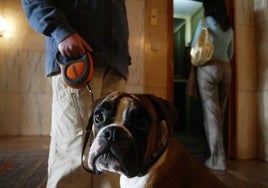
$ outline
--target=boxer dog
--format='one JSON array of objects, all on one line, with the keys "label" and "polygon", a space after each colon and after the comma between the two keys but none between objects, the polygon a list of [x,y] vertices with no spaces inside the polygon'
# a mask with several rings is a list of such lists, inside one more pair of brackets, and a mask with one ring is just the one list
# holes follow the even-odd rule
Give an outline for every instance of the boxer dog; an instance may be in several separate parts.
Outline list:
[{"label": "boxer dog", "polygon": [[138,188],[171,188],[176,187],[189,188],[193,187],[198,188],[215,188],[225,187],[202,163],[192,157],[173,135],[173,127],[176,120],[177,114],[175,107],[165,100],[156,96],[145,94],[132,94],[117,92],[112,92],[94,103],[89,119],[88,130],[90,133],[90,139],[92,144],[85,142],[90,148],[82,163],[87,163],[87,171],[94,173],[100,173],[108,171],[120,174],[120,187],[127,188],[133,187]]}]

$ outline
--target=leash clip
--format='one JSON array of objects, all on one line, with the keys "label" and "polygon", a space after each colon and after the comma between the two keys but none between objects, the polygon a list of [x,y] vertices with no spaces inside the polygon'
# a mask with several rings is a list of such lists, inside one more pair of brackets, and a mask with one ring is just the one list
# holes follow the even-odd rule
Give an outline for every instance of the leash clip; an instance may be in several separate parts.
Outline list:
[{"label": "leash clip", "polygon": [[92,89],[89,83],[89,81],[86,85],[86,87],[88,91],[91,96],[91,101],[93,105],[94,100],[93,93]]}]

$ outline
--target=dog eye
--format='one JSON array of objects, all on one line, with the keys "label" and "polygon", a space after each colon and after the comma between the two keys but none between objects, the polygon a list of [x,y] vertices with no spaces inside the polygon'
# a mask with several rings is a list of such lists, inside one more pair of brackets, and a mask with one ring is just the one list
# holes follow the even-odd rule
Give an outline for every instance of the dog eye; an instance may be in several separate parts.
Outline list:
[{"label": "dog eye", "polygon": [[144,112],[135,112],[133,113],[132,114],[131,123],[135,128],[140,130],[148,128],[151,123],[150,117]]},{"label": "dog eye", "polygon": [[135,123],[135,127],[139,129],[143,129],[147,128],[150,124],[150,119],[149,121],[148,117],[144,117],[146,116],[142,117],[139,119],[140,120]]},{"label": "dog eye", "polygon": [[105,119],[103,113],[100,111],[96,111],[94,115],[94,122],[96,123],[100,123],[104,122]]}]

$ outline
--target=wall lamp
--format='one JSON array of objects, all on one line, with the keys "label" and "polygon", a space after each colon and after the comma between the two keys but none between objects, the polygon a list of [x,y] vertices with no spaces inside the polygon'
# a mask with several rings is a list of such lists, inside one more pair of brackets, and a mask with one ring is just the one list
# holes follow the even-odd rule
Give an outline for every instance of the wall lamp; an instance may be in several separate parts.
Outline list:
[{"label": "wall lamp", "polygon": [[0,18],[0,37],[3,37],[4,33],[4,32],[7,28],[7,23],[3,17],[1,15]]}]

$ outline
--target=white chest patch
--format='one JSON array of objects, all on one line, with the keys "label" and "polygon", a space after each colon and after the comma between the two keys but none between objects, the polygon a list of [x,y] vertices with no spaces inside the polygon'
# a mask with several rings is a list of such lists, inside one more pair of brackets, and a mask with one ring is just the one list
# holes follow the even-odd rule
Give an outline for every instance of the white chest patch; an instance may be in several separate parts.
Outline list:
[{"label": "white chest patch", "polygon": [[141,177],[137,177],[129,178],[123,175],[120,176],[120,188],[141,188],[145,187],[146,184],[149,177],[149,174],[147,174]]}]

